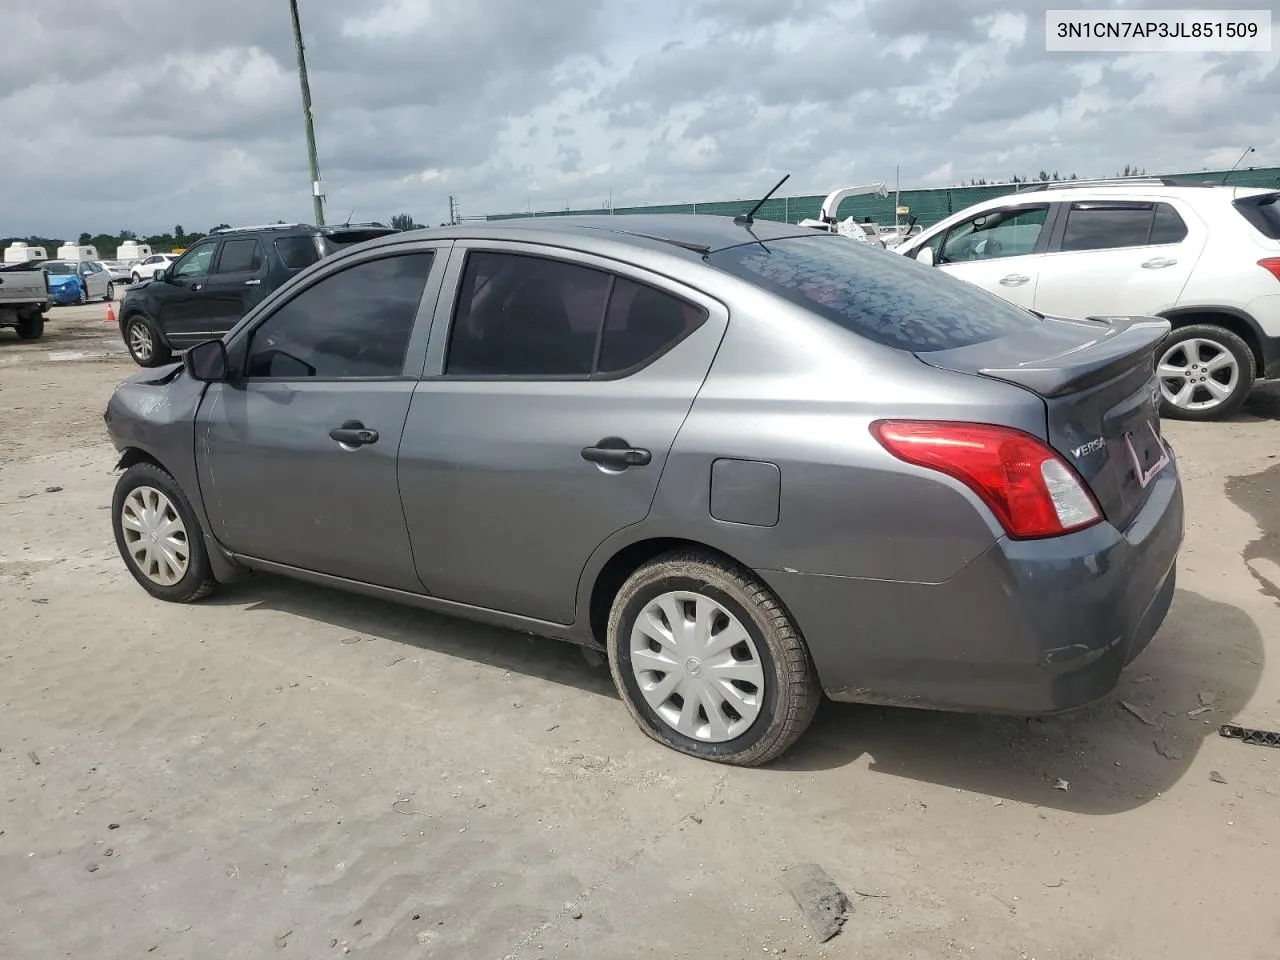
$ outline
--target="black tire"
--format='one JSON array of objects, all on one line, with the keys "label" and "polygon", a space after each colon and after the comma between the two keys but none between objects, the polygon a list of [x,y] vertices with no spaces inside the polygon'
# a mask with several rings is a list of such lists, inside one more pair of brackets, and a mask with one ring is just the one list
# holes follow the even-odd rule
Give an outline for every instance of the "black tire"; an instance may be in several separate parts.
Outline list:
[{"label": "black tire", "polygon": [[28,314],[20,319],[15,327],[18,337],[24,340],[38,340],[43,336],[44,328],[44,315],[38,312],[33,314]]},{"label": "black tire", "polygon": [[[142,462],[129,467],[117,481],[112,503],[112,526],[118,550],[129,572],[144,590],[157,599],[178,603],[190,603],[206,597],[216,589],[218,583],[213,574],[200,525],[188,500],[172,477],[164,470],[152,463]],[[130,552],[127,544],[123,515],[126,500],[133,491],[147,486],[162,493],[169,501],[183,524],[188,551],[188,564],[184,575],[175,584],[163,585],[151,579],[141,568]]]},{"label": "black tire", "polygon": [[82,305],[89,303],[89,299],[87,291],[87,285],[82,279],[79,286],[79,291],[77,299],[77,303]]},{"label": "black tire", "polygon": [[115,293],[114,285],[114,281],[109,281],[107,288],[106,294],[104,298],[104,302],[113,302]]},{"label": "black tire", "polygon": [[1160,413],[1163,418],[1196,421],[1212,421],[1227,418],[1237,413],[1248,397],[1256,380],[1256,363],[1252,350],[1242,338],[1226,328],[1212,324],[1194,324],[1174,329],[1158,350],[1157,364],[1170,355],[1174,348],[1192,339],[1205,340],[1231,354],[1237,364],[1238,376],[1236,384],[1226,399],[1213,407],[1198,409],[1186,409],[1178,407],[1162,394]]},{"label": "black tire", "polygon": [[[821,700],[821,688],[807,648],[791,618],[774,594],[752,575],[714,555],[697,551],[681,551],[657,558],[638,569],[623,584],[613,602],[607,630],[607,652],[614,683],[626,707],[643,731],[654,740],[682,753],[702,759],[741,766],[762,766],[785,752],[809,728]],[[665,593],[678,590],[694,592],[713,600],[743,624],[756,648],[765,679],[762,706],[754,723],[733,739],[722,742],[707,742],[682,734],[660,717],[643,696],[631,665],[630,636],[637,617],[651,601]]]},{"label": "black tire", "polygon": [[[125,343],[130,355],[139,366],[150,368],[162,365],[171,361],[173,353],[160,337],[154,326],[147,317],[141,314],[134,314],[124,321],[122,331]],[[133,336],[135,325],[145,329],[152,345],[152,351],[150,358],[140,355]]]}]

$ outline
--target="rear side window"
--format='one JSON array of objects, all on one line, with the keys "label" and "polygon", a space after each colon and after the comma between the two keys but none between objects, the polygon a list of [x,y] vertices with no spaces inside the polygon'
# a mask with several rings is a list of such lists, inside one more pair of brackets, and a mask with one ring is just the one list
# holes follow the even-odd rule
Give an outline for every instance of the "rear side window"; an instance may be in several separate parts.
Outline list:
[{"label": "rear side window", "polygon": [[507,376],[581,379],[625,375],[645,365],[661,355],[705,320],[705,311],[654,288],[590,267],[546,258],[503,253],[473,252],[467,257],[444,372],[452,376]]},{"label": "rear side window", "polygon": [[1077,252],[1120,248],[1146,245],[1151,231],[1154,205],[1149,203],[1139,204],[1095,203],[1084,202],[1072,204],[1069,210],[1060,248],[1063,252]]},{"label": "rear side window", "polygon": [[914,352],[940,351],[989,341],[1033,327],[1040,322],[1035,315],[933,267],[927,267],[907,257],[868,247],[841,237],[795,238],[737,246],[710,255],[708,263],[877,343]]},{"label": "rear side window", "polygon": [[1280,239],[1280,192],[1250,196],[1234,201],[1233,206],[1255,229],[1270,239]]},{"label": "rear side window", "polygon": [[314,238],[309,236],[294,236],[275,240],[274,245],[277,252],[287,269],[299,270],[318,262],[322,257],[321,252]]},{"label": "rear side window", "polygon": [[1178,243],[1185,239],[1188,233],[1188,228],[1180,215],[1170,204],[1161,202],[1156,205],[1149,243],[1155,245]]},{"label": "rear side window", "polygon": [[250,273],[257,272],[262,264],[261,249],[258,240],[251,238],[224,241],[217,269],[217,274]]}]

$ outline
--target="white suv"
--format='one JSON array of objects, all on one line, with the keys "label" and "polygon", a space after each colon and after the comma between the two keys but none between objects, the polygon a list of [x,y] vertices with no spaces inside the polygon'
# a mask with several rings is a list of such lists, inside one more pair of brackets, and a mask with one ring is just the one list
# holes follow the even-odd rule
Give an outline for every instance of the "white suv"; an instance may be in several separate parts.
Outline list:
[{"label": "white suv", "polygon": [[895,252],[934,265],[1020,306],[1045,314],[1068,317],[1137,315],[1167,317],[1174,327],[1156,359],[1163,397],[1162,414],[1171,418],[1210,420],[1232,415],[1243,404],[1256,380],[1280,376],[1280,190],[1154,180],[1107,185],[1086,183],[1038,187],[977,204],[949,217],[901,245]]},{"label": "white suv", "polygon": [[132,283],[138,283],[144,280],[152,279],[156,270],[166,268],[176,261],[177,256],[173,254],[154,254],[132,265],[131,270]]}]

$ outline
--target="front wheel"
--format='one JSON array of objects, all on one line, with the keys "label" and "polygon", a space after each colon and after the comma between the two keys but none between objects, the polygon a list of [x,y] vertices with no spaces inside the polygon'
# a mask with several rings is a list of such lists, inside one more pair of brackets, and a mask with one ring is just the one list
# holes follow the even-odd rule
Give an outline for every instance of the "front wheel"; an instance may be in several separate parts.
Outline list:
[{"label": "front wheel", "polygon": [[170,602],[189,603],[207,596],[217,587],[201,530],[190,503],[171,475],[153,463],[143,462],[128,468],[117,482],[112,505],[113,530],[120,555],[136,581],[153,597]]},{"label": "front wheel", "polygon": [[87,290],[87,285],[82,281],[79,286],[77,301],[78,304],[86,304],[89,302],[89,298]]},{"label": "front wheel", "polygon": [[143,367],[153,367],[161,365],[169,361],[172,355],[168,347],[161,341],[148,321],[143,316],[133,316],[125,322],[125,341],[131,356],[137,364]]},{"label": "front wheel", "polygon": [[623,585],[613,603],[606,637],[613,680],[630,713],[649,737],[682,753],[707,760],[744,766],[763,765],[785,752],[809,727],[821,698],[819,683],[806,647],[788,613],[768,588],[749,574],[712,555],[698,552],[680,552],[661,557],[639,568]]},{"label": "front wheel", "polygon": [[1195,324],[1174,329],[1162,346],[1157,371],[1162,398],[1160,412],[1165,418],[1199,421],[1219,420],[1235,414],[1247,399],[1256,379],[1256,366],[1253,354],[1247,343],[1233,332],[1212,324]]}]

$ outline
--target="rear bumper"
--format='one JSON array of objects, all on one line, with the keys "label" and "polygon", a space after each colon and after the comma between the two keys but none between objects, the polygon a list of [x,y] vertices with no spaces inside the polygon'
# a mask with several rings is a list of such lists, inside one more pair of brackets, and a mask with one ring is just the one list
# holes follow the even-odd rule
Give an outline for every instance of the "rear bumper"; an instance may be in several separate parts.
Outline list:
[{"label": "rear bumper", "polygon": [[946,583],[923,584],[759,571],[791,612],[807,642],[824,689],[831,699],[976,712],[1037,715],[1077,708],[1107,695],[1116,685],[1123,668],[1146,648],[1167,614],[1175,590],[1177,554],[1183,537],[1183,499],[1175,463],[1155,480],[1150,499],[1123,533],[1106,522],[1068,536],[1038,541],[1001,540]]}]

